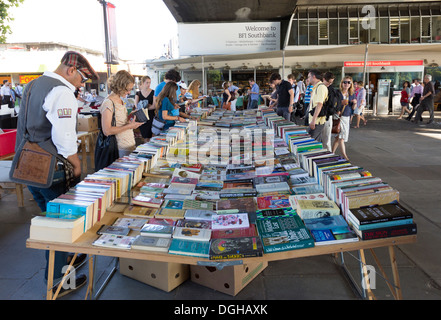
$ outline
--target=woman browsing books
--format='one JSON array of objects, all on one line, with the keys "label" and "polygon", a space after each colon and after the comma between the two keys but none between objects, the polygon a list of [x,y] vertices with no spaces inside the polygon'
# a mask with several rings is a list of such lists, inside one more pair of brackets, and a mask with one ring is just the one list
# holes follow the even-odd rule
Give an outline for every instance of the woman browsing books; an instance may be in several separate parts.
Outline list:
[{"label": "woman browsing books", "polygon": [[346,156],[345,142],[348,141],[350,125],[350,120],[352,107],[357,104],[352,79],[350,76],[346,76],[341,80],[339,94],[341,101],[341,110],[338,111],[337,114],[340,118],[340,123],[341,131],[335,137],[332,147],[332,151],[334,154],[338,147],[340,147],[342,154],[345,159],[349,161],[347,154]]},{"label": "woman browsing books", "polygon": [[140,91],[136,92],[135,99],[135,106],[139,109],[143,108],[148,110],[149,120],[139,128],[142,136],[145,142],[148,142],[152,136],[152,124],[155,113],[154,100],[154,90],[150,88],[151,80],[150,76],[145,76],[141,78]]},{"label": "woman browsing books", "polygon": [[[106,136],[112,135],[116,136],[120,157],[130,154],[136,148],[134,134],[133,130],[137,128],[143,124],[143,122],[136,122],[134,117],[129,117],[127,113],[127,109],[122,99],[130,93],[134,86],[135,80],[131,74],[124,70],[119,71],[108,80],[108,84],[111,92],[103,102],[100,108],[101,118],[101,124],[103,132]],[[115,116],[115,125],[112,125],[113,113]]]},{"label": "woman browsing books", "polygon": [[180,121],[184,123],[185,119],[179,116],[180,108],[178,104],[172,103],[177,100],[176,93],[177,88],[177,84],[173,82],[168,82],[159,94],[157,98],[156,107],[157,105],[156,113],[160,121],[165,121],[165,124],[162,130],[166,130],[175,125],[175,121]]}]

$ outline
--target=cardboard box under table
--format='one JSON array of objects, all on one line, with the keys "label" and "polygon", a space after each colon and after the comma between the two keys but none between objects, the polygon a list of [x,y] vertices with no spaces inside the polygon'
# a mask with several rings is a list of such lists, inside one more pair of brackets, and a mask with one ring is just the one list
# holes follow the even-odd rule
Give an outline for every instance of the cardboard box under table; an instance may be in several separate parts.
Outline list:
[{"label": "cardboard box under table", "polygon": [[233,296],[235,296],[265,269],[268,265],[267,261],[236,265],[230,266],[226,266],[221,269],[212,266],[208,266],[190,265],[191,281],[224,293]]},{"label": "cardboard box under table", "polygon": [[77,131],[84,131],[88,132],[98,130],[98,117],[94,117],[90,116],[91,117],[78,117],[77,122]]},{"label": "cardboard box under table", "polygon": [[120,273],[126,276],[147,284],[160,289],[164,291],[169,292],[177,287],[189,278],[190,273],[189,266],[186,264],[141,260],[125,258],[120,258]]}]

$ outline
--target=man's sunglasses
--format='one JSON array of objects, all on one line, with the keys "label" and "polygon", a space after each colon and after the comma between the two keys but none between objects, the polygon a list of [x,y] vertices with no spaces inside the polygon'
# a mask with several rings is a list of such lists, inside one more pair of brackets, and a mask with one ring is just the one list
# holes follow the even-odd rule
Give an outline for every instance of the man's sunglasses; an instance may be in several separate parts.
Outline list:
[{"label": "man's sunglasses", "polygon": [[82,72],[77,69],[77,71],[80,75],[82,79],[81,82],[82,83],[84,83],[88,81],[89,80]]}]

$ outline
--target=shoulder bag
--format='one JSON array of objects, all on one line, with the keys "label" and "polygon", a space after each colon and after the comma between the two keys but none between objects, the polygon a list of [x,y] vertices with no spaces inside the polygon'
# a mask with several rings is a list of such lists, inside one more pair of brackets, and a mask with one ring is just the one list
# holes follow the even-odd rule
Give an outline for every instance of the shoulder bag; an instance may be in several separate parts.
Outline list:
[{"label": "shoulder bag", "polygon": [[152,132],[155,136],[160,135],[165,125],[166,121],[164,120],[160,120],[158,114],[158,112],[156,112],[152,122],[152,129],[151,127]]},{"label": "shoulder bag", "polygon": [[[100,170],[108,166],[112,163],[119,158],[119,152],[116,137],[115,135],[106,136],[101,128],[97,138],[94,155],[95,157],[95,171]],[[114,107],[113,112],[111,125],[116,127],[115,110],[115,105],[112,101]]]},{"label": "shoulder bag", "polygon": [[[339,117],[335,114],[332,119],[332,128],[331,133],[334,134],[339,134],[341,130],[340,117]],[[343,114],[344,110],[346,106],[345,104],[341,112],[341,117]]]}]

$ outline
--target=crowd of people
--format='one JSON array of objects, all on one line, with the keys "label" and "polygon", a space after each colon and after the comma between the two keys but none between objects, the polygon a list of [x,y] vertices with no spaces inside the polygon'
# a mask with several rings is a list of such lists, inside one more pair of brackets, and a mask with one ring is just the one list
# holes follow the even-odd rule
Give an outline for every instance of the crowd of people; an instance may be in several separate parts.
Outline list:
[{"label": "crowd of people", "polygon": [[[279,73],[273,73],[269,78],[270,85],[273,90],[270,95],[265,96],[265,104],[268,100],[268,106],[276,111],[278,115],[302,125],[308,126],[309,133],[315,140],[320,141],[327,150],[335,152],[340,147],[343,156],[348,159],[345,148],[345,144],[348,140],[349,132],[353,118],[355,118],[355,125],[351,128],[359,128],[361,119],[366,126],[367,121],[364,115],[366,104],[366,90],[362,81],[355,81],[349,76],[344,77],[339,84],[339,89],[335,90],[333,84],[336,77],[330,72],[323,73],[316,69],[311,69],[307,78],[300,77],[298,82],[293,74],[288,75],[287,80],[283,80]],[[332,135],[333,119],[340,119],[340,131],[336,134],[332,143]]]},{"label": "crowd of people", "polygon": [[9,108],[15,108],[16,101],[20,106],[20,102],[22,97],[23,91],[23,87],[20,83],[16,83],[14,88],[12,85],[12,83],[5,79],[2,83],[1,85],[0,92],[0,100],[2,105],[8,105]]}]

